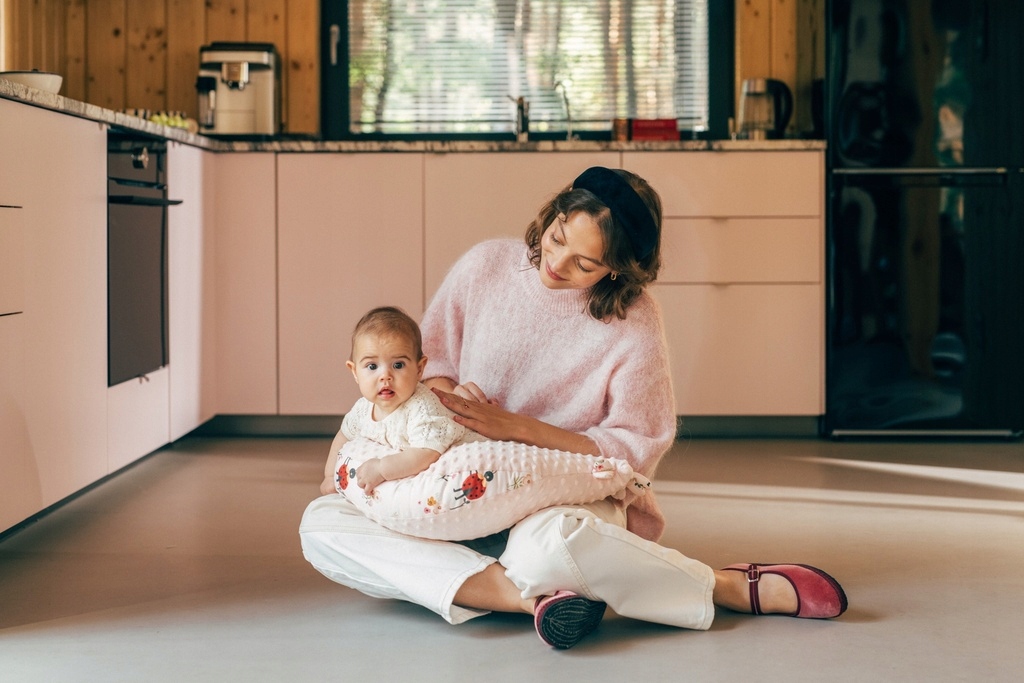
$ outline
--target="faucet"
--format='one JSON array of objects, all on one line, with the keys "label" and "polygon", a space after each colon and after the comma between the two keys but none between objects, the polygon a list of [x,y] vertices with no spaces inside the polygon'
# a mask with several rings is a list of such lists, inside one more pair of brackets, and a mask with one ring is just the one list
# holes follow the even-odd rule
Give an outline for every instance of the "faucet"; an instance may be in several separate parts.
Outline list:
[{"label": "faucet", "polygon": [[514,97],[509,94],[508,99],[515,103],[517,107],[515,126],[515,134],[518,142],[523,142],[528,141],[529,137],[529,104],[524,97]]},{"label": "faucet", "polygon": [[558,90],[561,89],[563,101],[567,118],[567,140],[574,140],[573,132],[572,119],[569,97],[568,94],[568,89],[572,84],[571,80],[560,81],[554,84],[554,90]]}]

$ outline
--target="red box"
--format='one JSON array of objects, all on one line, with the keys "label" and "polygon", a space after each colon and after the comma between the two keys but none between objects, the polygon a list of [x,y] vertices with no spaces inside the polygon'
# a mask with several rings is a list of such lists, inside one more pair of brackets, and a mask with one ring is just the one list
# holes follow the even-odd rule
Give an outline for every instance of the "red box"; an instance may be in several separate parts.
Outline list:
[{"label": "red box", "polygon": [[635,119],[631,122],[631,140],[654,140],[665,141],[663,140],[675,141],[679,140],[678,124],[676,119],[653,119],[649,120]]}]

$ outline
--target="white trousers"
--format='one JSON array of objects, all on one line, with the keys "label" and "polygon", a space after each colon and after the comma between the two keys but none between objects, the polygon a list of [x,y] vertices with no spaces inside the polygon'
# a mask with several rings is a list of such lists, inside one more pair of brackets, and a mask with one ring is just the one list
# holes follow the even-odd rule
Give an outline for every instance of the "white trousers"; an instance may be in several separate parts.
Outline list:
[{"label": "white trousers", "polygon": [[470,542],[460,543],[414,538],[387,529],[365,517],[341,495],[333,494],[315,499],[305,510],[299,529],[304,556],[320,572],[333,581],[375,597],[406,600],[430,609],[454,625],[487,613],[452,605],[455,594],[466,580],[497,560],[506,568],[506,574],[527,599],[566,589],[607,604],[619,615],[662,624],[702,630],[710,628],[714,615],[712,595],[715,582],[713,569],[674,550],[643,539],[625,529],[625,511],[607,500],[582,506],[548,508],[530,516],[502,534]]}]

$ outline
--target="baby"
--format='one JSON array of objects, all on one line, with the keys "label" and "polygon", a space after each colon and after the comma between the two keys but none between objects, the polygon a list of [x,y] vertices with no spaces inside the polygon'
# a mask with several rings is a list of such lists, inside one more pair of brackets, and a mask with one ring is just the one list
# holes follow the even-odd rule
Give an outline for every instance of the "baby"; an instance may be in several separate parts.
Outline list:
[{"label": "baby", "polygon": [[351,357],[345,364],[353,374],[362,396],[345,416],[340,429],[331,446],[320,491],[324,495],[336,492],[334,475],[337,455],[346,442],[356,438],[366,438],[395,449],[395,453],[363,462],[356,470],[356,480],[367,495],[384,481],[408,477],[423,471],[433,463],[451,446],[461,442],[483,440],[480,435],[455,422],[435,394],[420,382],[427,360],[422,353],[420,331],[416,322],[403,311],[395,307],[380,307],[370,311],[358,322],[353,332]]}]

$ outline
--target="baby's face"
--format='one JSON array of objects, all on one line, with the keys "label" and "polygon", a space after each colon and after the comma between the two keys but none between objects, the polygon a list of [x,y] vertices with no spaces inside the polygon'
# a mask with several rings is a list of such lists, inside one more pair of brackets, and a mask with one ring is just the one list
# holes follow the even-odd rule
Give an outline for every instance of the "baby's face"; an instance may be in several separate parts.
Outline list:
[{"label": "baby's face", "polygon": [[410,340],[394,335],[371,335],[363,334],[356,339],[351,360],[347,364],[359,387],[361,395],[374,404],[373,419],[378,420],[383,419],[412,396],[421,377],[427,358],[416,358],[413,344]]}]

